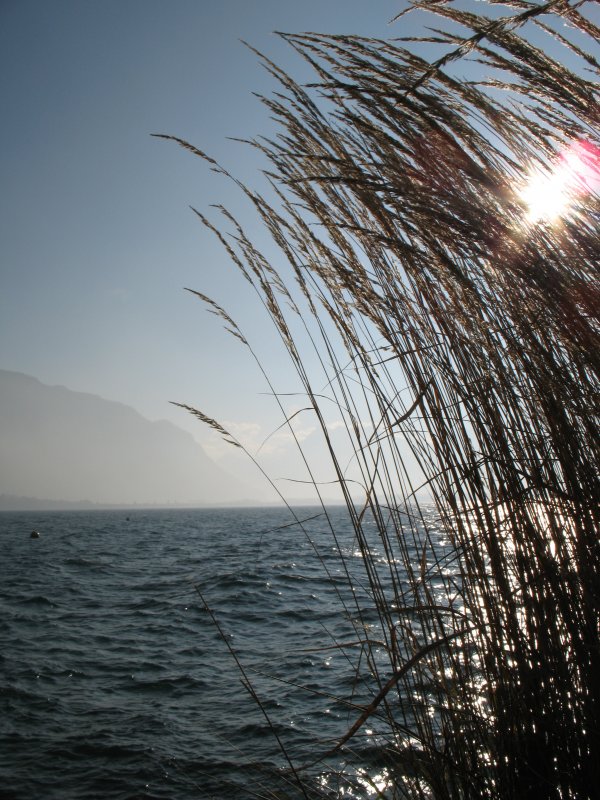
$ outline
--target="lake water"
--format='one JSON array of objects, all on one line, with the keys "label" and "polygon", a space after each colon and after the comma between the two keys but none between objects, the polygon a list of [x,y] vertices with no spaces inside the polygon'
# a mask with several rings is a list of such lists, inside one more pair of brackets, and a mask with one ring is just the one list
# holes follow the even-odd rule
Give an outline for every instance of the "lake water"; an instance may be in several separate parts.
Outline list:
[{"label": "lake water", "polygon": [[[338,740],[358,716],[347,704],[361,699],[354,665],[335,644],[353,637],[348,583],[339,556],[338,546],[347,556],[364,619],[378,621],[363,584],[362,568],[344,508],[330,510],[337,543],[324,516],[316,508],[297,511],[305,525],[299,527],[286,509],[56,512],[0,513],[0,796],[5,800],[61,800],[91,798],[208,798],[300,797],[274,733],[297,765],[318,758]],[[235,651],[260,700],[259,706],[242,684],[243,676],[227,646]],[[331,797],[356,797],[355,789],[331,790]],[[314,775],[327,770],[326,764],[313,768]],[[32,528],[40,531],[40,539],[30,539]],[[365,752],[374,745],[364,739]]]}]

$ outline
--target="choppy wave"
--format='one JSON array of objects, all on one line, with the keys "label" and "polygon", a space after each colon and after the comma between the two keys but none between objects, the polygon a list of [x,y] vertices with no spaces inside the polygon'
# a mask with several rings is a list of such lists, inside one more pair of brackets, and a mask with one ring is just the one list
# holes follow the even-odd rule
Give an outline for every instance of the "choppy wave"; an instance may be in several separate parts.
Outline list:
[{"label": "choppy wave", "polygon": [[[342,604],[349,601],[346,578],[339,569],[339,553],[319,519],[310,523],[310,542],[294,528],[277,529],[291,521],[284,510],[234,510],[224,511],[19,513],[0,515],[0,544],[4,556],[0,588],[0,796],[8,800],[108,798],[250,798],[262,787],[280,785],[293,797],[286,766],[266,719],[298,759],[314,755],[315,742],[328,747],[346,728],[358,688],[353,670],[340,668],[344,656],[326,647],[352,633],[352,623]],[[227,645],[237,653],[261,698],[262,708],[248,695]],[[355,549],[343,510],[333,513],[337,532],[347,553]],[[364,600],[363,622],[376,617]],[[28,538],[33,527],[42,533],[38,540]]]}]

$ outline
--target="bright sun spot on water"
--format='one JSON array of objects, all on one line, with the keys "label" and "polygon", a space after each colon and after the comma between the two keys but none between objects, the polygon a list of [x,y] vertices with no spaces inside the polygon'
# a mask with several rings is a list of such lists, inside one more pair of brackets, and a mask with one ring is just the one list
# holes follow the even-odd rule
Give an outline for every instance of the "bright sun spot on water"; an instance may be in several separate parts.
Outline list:
[{"label": "bright sun spot on water", "polygon": [[531,172],[519,195],[527,207],[526,217],[529,222],[540,222],[555,223],[559,218],[567,216],[573,209],[576,201],[586,195],[596,192],[600,187],[600,149],[588,142],[579,141],[573,143],[563,151],[551,169],[547,171],[535,170]]}]

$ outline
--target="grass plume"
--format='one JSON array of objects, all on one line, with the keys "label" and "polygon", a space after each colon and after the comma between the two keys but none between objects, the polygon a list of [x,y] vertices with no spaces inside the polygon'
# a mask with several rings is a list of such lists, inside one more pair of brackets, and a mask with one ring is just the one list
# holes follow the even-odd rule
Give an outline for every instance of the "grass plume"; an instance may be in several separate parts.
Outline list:
[{"label": "grass plume", "polygon": [[[358,36],[279,34],[313,67],[314,83],[303,87],[265,58],[280,91],[262,100],[279,124],[278,138],[252,142],[268,161],[273,198],[269,200],[239,183],[288,265],[276,271],[228,213],[229,237],[206,220],[259,295],[298,372],[352,519],[379,628],[376,643],[356,625],[361,664],[375,679],[372,698],[333,749],[348,749],[367,717],[384,739],[388,782],[384,797],[592,800],[600,785],[600,438],[598,434],[600,352],[598,63],[592,53],[599,40],[589,2],[496,2],[472,12],[452,2],[414,2],[409,13],[429,12],[436,24],[420,38],[379,41]],[[556,215],[535,214],[522,193],[532,171],[546,177],[546,194],[557,190],[551,178],[561,170],[579,171]],[[419,482],[428,487],[453,558],[440,552],[438,534],[421,510],[407,456],[419,465]],[[352,455],[352,480],[327,426],[323,395],[339,409]],[[225,311],[208,301],[238,337],[247,342]],[[429,61],[421,54],[423,45],[438,47],[443,55]],[[316,356],[320,367],[313,376],[306,369]],[[308,360],[300,349],[308,341],[314,351]],[[374,558],[373,546],[383,549],[385,559]]]}]

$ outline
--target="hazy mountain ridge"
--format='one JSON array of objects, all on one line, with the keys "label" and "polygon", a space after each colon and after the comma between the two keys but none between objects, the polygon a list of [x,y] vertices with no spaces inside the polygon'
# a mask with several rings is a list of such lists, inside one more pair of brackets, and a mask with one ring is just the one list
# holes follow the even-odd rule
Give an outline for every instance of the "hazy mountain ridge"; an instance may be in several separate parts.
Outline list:
[{"label": "hazy mountain ridge", "polygon": [[62,386],[48,386],[34,378],[20,373],[0,370],[0,494],[6,498],[37,502],[36,498],[43,498],[46,503],[110,505],[212,505],[233,502],[251,501],[252,493],[210,460],[191,435],[167,421],[150,422],[131,407],[90,394],[72,391]]}]

